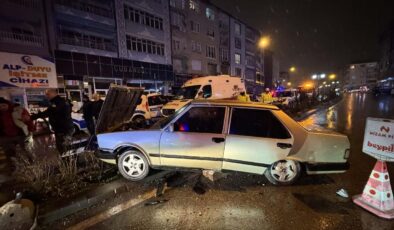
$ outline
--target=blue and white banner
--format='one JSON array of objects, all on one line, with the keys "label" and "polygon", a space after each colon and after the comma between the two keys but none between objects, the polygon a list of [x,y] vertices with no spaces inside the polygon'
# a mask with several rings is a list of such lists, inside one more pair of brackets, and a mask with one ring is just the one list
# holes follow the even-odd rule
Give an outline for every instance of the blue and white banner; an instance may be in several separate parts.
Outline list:
[{"label": "blue and white banner", "polygon": [[56,71],[54,63],[40,57],[32,55],[28,55],[18,54],[12,53],[0,52],[0,87],[10,87],[33,88],[58,88]]}]

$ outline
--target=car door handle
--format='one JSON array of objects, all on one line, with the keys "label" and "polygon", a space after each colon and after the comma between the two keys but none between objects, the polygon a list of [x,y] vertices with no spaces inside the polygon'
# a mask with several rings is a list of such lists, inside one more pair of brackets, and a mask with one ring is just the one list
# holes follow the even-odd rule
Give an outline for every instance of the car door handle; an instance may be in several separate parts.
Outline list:
[{"label": "car door handle", "polygon": [[213,136],[212,141],[216,143],[220,143],[225,141],[225,138],[218,137],[214,137]]},{"label": "car door handle", "polygon": [[277,143],[277,147],[284,149],[289,148],[293,147],[292,146],[292,144],[286,143]]}]

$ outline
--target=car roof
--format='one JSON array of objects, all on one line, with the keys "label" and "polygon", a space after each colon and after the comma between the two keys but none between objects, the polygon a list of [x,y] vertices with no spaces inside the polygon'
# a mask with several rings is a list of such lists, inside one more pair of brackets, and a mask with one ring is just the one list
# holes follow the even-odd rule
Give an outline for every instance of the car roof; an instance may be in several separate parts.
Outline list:
[{"label": "car roof", "polygon": [[276,106],[259,102],[244,102],[236,100],[210,100],[199,99],[191,101],[191,104],[196,105],[214,105],[237,106],[242,107],[257,108],[261,108],[273,110],[278,110],[280,109]]}]

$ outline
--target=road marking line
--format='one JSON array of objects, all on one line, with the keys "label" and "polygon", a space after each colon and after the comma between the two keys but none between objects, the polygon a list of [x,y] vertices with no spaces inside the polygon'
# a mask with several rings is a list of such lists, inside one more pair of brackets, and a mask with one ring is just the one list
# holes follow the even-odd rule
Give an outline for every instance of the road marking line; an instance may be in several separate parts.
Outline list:
[{"label": "road marking line", "polygon": [[153,197],[155,197],[156,193],[156,189],[153,189],[153,190],[146,192],[142,195],[130,200],[125,203],[120,204],[108,209],[105,211],[87,219],[75,225],[68,228],[66,229],[69,230],[80,230],[88,228],[93,226],[103,221],[108,219],[113,216],[128,209],[141,203]]}]

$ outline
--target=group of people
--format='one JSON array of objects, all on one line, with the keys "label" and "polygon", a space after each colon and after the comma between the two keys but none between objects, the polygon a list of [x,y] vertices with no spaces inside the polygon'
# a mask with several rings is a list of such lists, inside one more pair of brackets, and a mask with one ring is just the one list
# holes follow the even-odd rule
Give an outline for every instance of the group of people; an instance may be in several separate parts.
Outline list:
[{"label": "group of people", "polygon": [[[33,121],[39,118],[43,119],[48,118],[51,127],[54,133],[56,142],[56,148],[60,154],[64,153],[71,144],[73,135],[75,131],[71,115],[72,111],[72,103],[68,100],[61,97],[58,93],[56,89],[49,89],[44,93],[49,101],[49,107],[44,111],[30,115],[28,111],[19,104],[12,103],[4,98],[0,98],[0,147],[6,155],[8,164],[12,169],[13,165],[10,157],[15,156],[16,150],[16,146],[19,145],[23,148],[25,148],[26,143],[32,141],[32,133],[35,128]],[[94,95],[94,102],[90,101],[88,97],[84,95],[84,103],[81,109],[88,127],[90,134],[94,134],[95,127],[94,123],[98,118],[103,102],[98,95]]]},{"label": "group of people", "polygon": [[[264,103],[272,103],[273,101],[273,97],[271,92],[269,88],[266,88],[264,92],[261,94],[260,101]],[[237,100],[239,101],[246,102],[250,102],[251,100],[249,96],[243,91],[237,96]]]}]

